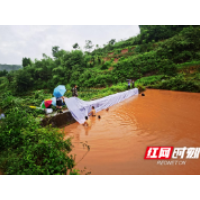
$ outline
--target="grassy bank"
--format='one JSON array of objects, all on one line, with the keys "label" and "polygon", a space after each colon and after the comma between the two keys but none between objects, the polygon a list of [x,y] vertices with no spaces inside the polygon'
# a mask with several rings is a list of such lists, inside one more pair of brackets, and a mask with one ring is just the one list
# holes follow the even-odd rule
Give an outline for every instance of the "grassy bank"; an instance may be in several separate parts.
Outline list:
[{"label": "grassy bank", "polygon": [[147,77],[144,77],[135,81],[139,84],[141,84],[150,88],[161,89],[173,90],[178,91],[198,92],[200,92],[200,74],[199,70],[197,70],[190,73],[185,73],[184,71],[180,73],[179,73],[175,76],[159,75],[155,75]]},{"label": "grassy bank", "polygon": [[[106,87],[101,89],[95,88],[84,89],[80,89],[79,94],[79,98],[80,98],[87,101],[88,100],[92,100],[97,99],[114,94],[120,92],[126,91],[128,86],[127,82],[122,82],[124,83],[119,83],[115,85],[109,86],[111,87]],[[140,83],[139,85],[135,85],[140,88],[139,89],[140,91],[144,91],[146,89]]]},{"label": "grassy bank", "polygon": [[[6,113],[10,106],[14,106],[23,107],[24,111],[25,109],[27,113],[32,113],[35,117],[38,116],[44,117],[45,115],[44,110],[40,110],[32,109],[28,106],[33,106],[40,107],[40,105],[44,99],[48,99],[53,97],[52,93],[54,92],[48,89],[43,89],[41,90],[29,91],[29,92],[22,94],[14,95],[10,92],[9,91],[4,93],[0,96],[0,101],[1,109]],[[102,88],[87,88],[79,87],[78,90],[78,97],[86,101],[97,99],[113,94],[127,90],[127,82],[122,82],[124,83],[119,83],[115,85],[109,86]],[[70,85],[66,85],[67,91],[65,94],[66,97],[71,97],[72,95],[71,89]],[[145,88],[141,86],[143,85],[141,84],[135,86],[138,86],[141,92],[142,91],[146,89]],[[56,110],[54,106],[53,108],[55,110]]]}]

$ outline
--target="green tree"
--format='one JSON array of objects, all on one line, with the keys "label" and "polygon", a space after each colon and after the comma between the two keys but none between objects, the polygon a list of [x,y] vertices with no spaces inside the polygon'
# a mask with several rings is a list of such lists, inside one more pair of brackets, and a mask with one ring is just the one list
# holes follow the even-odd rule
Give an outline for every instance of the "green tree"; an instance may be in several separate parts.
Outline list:
[{"label": "green tree", "polygon": [[27,92],[29,88],[30,89],[32,87],[33,87],[34,80],[30,73],[28,72],[29,71],[24,70],[20,71],[20,72],[16,78],[16,82],[17,92]]},{"label": "green tree", "polygon": [[52,49],[52,54],[54,58],[56,58],[56,54],[59,50],[59,46],[53,46]]},{"label": "green tree", "polygon": [[26,66],[31,65],[31,59],[30,58],[26,58],[26,57],[22,59],[22,66],[24,67],[28,67]]},{"label": "green tree", "polygon": [[94,45],[93,45],[91,40],[87,40],[86,39],[84,48],[90,52],[92,49]]},{"label": "green tree", "polygon": [[114,45],[116,43],[116,39],[112,39],[109,41],[109,45]]},{"label": "green tree", "polygon": [[78,43],[75,43],[72,47],[75,49],[79,49],[80,48]]},{"label": "green tree", "polygon": [[12,78],[13,77],[9,74],[7,74],[6,77],[8,80],[9,85],[10,85]]},{"label": "green tree", "polygon": [[1,71],[0,72],[0,77],[1,77],[5,76],[9,73],[5,70]]},{"label": "green tree", "polygon": [[179,32],[184,28],[188,26],[189,25],[139,25],[139,27],[141,31],[140,35],[138,35],[139,40],[137,41],[141,44],[144,39],[147,43],[152,41],[153,40],[157,41],[162,40],[169,38],[173,36]]}]

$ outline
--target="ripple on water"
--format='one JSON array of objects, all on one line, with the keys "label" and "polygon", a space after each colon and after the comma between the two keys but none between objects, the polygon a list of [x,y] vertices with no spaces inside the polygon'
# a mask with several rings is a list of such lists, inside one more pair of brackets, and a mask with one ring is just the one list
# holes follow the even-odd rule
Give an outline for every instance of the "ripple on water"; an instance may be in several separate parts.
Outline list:
[{"label": "ripple on water", "polygon": [[[200,174],[200,169],[195,166],[200,165],[200,159],[196,160],[183,167],[175,166],[158,166],[155,161],[148,161],[143,159],[145,152],[147,146],[177,146],[200,147],[200,133],[199,135],[200,125],[199,121],[200,115],[200,94],[181,92],[154,90],[147,90],[144,97],[139,95],[137,98],[132,98],[110,108],[108,112],[104,111],[100,111],[101,121],[96,118],[92,118],[92,125],[89,129],[77,123],[65,127],[66,137],[73,136],[74,138],[72,141],[75,147],[72,152],[77,155],[77,159],[81,160],[76,167],[81,170],[85,167],[90,168],[92,174]],[[90,150],[82,160],[82,158],[86,153],[87,149],[83,147],[82,142],[86,142],[90,146]]]}]

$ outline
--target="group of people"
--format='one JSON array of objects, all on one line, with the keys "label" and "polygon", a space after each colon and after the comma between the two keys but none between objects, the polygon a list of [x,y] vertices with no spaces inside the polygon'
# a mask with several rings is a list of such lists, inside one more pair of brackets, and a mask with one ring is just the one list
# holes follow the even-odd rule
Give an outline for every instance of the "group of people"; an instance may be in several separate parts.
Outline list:
[{"label": "group of people", "polygon": [[[92,117],[96,116],[96,113],[95,108],[96,107],[92,106],[92,111],[86,116],[85,117],[85,121],[83,125],[86,126],[84,125],[89,126],[91,126],[91,121],[89,117],[87,117],[90,116],[91,114]],[[135,81],[130,79],[128,81],[128,89],[130,89],[131,87],[132,84],[132,88],[136,88],[135,87]],[[102,116],[98,115],[98,119],[101,119],[101,117]],[[107,111],[110,109],[108,108],[105,110]]]},{"label": "group of people", "polygon": [[[62,106],[65,105],[64,98],[68,98],[64,96],[56,98],[56,108],[60,110],[61,114],[63,112],[62,110]],[[78,86],[75,84],[71,91],[72,91],[72,96],[74,97],[78,97],[78,93],[77,88]],[[132,88],[133,88],[135,87],[134,84],[135,83],[134,80],[128,79],[128,89],[130,89],[132,84]],[[92,112],[92,117],[94,114],[94,112],[96,112],[94,108],[93,108],[91,112]],[[86,122],[88,119],[88,117],[86,116],[87,117]]]},{"label": "group of people", "polygon": [[[57,97],[56,100],[56,107],[59,111],[60,109],[60,113],[64,113],[63,112],[62,108],[65,104],[64,98],[68,98],[64,96],[61,97]],[[74,97],[78,97],[77,87],[79,86],[75,85],[74,86],[72,89],[72,96]]]},{"label": "group of people", "polygon": [[[90,118],[88,116],[89,116],[95,117],[96,115],[96,111],[94,106],[92,106],[92,108],[91,112],[88,113],[88,115],[87,117],[86,115],[85,117],[85,121],[83,125],[90,126],[91,126],[91,122]],[[58,110],[59,108],[61,112],[63,112],[62,110],[62,106],[65,105],[64,98],[68,98],[67,97],[63,96],[61,97],[56,98],[56,107]],[[74,86],[72,89],[72,96],[74,97],[78,97],[77,87],[79,86],[75,85]],[[98,119],[101,119],[101,117],[102,116],[98,115]],[[110,108],[105,109],[108,111],[109,109]]]},{"label": "group of people", "polygon": [[[83,125],[85,126],[89,126],[90,128],[91,124],[91,121],[89,117],[87,117],[90,116],[95,117],[96,117],[96,111],[94,106],[92,106],[92,109],[90,113],[89,111],[88,116],[85,117],[85,121]],[[102,116],[98,115],[98,119],[101,119],[101,117]],[[109,108],[107,108],[106,111],[109,111]]]},{"label": "group of people", "polygon": [[[62,111],[63,106],[65,106],[65,98],[68,98],[64,96],[61,97],[56,97],[56,105],[57,111],[58,109],[60,113],[63,113],[63,109]],[[75,85],[74,86],[72,90],[72,96],[74,97],[78,97],[77,87],[79,86]],[[51,108],[52,107],[52,103],[51,105],[48,105],[50,106],[46,108]]]},{"label": "group of people", "polygon": [[[65,103],[64,99],[68,97],[63,96],[61,97],[57,97],[56,100],[56,107],[59,111],[60,110],[61,113],[63,113],[62,107],[66,104]],[[91,122],[90,118],[88,116],[89,116],[95,117],[96,115],[96,111],[94,106],[92,106],[92,109],[90,113],[89,112],[87,117],[86,115],[85,117],[85,121],[83,125],[90,126],[91,126]],[[74,97],[78,97],[77,87],[79,86],[75,85],[74,86],[71,91],[72,91],[72,96]],[[131,84],[133,89],[134,87],[134,80],[129,79],[128,82],[128,89],[132,88],[131,87]],[[98,119],[101,119],[101,117],[102,116],[98,115]],[[107,111],[110,109],[108,108],[105,110]]]},{"label": "group of people", "polygon": [[[91,126],[91,121],[89,117],[87,117],[91,115],[93,117],[97,116],[96,115],[96,111],[94,106],[92,106],[92,109],[90,113],[88,113],[88,116],[85,116],[85,121],[83,125]],[[100,115],[98,117],[100,120]]]}]

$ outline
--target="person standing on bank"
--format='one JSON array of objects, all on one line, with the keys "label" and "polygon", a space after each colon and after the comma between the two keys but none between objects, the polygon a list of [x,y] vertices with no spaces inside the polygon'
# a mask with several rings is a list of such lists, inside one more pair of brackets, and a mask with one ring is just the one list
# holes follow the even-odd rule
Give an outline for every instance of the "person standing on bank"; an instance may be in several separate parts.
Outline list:
[{"label": "person standing on bank", "polygon": [[77,88],[79,86],[75,85],[72,90],[72,96],[74,97],[78,97]]},{"label": "person standing on bank", "polygon": [[135,83],[133,79],[132,82],[132,88],[135,88]]},{"label": "person standing on bank", "polygon": [[128,89],[130,89],[130,83],[131,81],[129,79],[128,84]]}]

